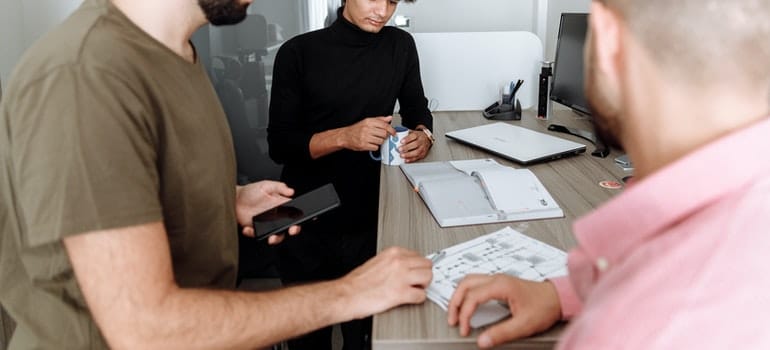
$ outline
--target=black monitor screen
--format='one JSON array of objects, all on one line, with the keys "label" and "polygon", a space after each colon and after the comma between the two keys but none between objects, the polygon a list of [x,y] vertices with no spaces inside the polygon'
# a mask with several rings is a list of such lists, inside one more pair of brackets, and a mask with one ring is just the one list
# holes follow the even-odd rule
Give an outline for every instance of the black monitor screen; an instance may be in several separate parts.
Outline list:
[{"label": "black monitor screen", "polygon": [[583,76],[583,49],[587,31],[587,22],[588,14],[564,13],[561,18],[560,28],[558,37],[551,97],[552,100],[583,113],[590,114],[589,107],[584,93]]}]

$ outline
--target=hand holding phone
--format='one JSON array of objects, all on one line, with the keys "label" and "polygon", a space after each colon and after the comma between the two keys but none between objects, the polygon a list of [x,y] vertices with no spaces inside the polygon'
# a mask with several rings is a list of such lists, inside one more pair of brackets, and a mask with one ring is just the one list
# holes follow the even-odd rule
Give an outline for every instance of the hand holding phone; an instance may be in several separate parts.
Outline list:
[{"label": "hand holding phone", "polygon": [[314,218],[321,214],[340,206],[340,202],[336,192],[332,184],[328,184],[291,200],[279,206],[266,211],[253,217],[253,224],[255,232],[255,237],[260,240],[267,238],[272,235],[284,232],[293,226]]}]

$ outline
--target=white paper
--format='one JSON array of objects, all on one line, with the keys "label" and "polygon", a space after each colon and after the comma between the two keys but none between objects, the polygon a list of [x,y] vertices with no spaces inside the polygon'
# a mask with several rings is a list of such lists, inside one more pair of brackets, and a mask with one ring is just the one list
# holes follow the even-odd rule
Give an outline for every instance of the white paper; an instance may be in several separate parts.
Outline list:
[{"label": "white paper", "polygon": [[[533,281],[538,281],[566,275],[567,254],[563,251],[547,244],[529,237],[509,227],[500,230],[448,248],[427,256],[434,261],[432,282],[427,289],[427,297],[445,310],[458,284],[467,274],[485,274],[489,275],[501,273]],[[471,320],[471,326],[477,328],[501,320],[509,315],[508,309],[496,301],[492,301],[479,307]]]},{"label": "white paper", "polygon": [[485,159],[476,159],[456,161],[450,161],[448,162],[452,167],[465,173],[466,175],[471,176],[474,171],[478,171],[486,169],[505,169],[506,167],[501,165],[494,160],[489,158]]},{"label": "white paper", "polygon": [[489,170],[479,170],[473,173],[482,180],[482,184],[494,207],[498,210],[508,213],[517,213],[550,209],[559,209],[558,205],[533,173],[527,169],[514,169],[504,168],[491,171]]}]

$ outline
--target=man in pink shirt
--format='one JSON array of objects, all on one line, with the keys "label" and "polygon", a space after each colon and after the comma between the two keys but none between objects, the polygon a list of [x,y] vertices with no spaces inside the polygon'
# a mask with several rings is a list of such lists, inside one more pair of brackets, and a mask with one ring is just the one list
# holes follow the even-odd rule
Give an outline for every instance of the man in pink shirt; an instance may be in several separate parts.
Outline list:
[{"label": "man in pink shirt", "polygon": [[636,181],[626,191],[573,225],[578,245],[569,255],[569,277],[534,283],[506,276],[470,276],[461,283],[449,304],[449,325],[459,325],[461,335],[469,334],[469,320],[477,306],[495,298],[508,304],[513,317],[482,332],[477,341],[482,349],[548,329],[560,319],[572,319],[559,344],[561,348],[618,349],[718,348],[770,348],[770,264],[767,257],[770,249],[770,176],[770,82],[770,0],[645,0],[593,0],[586,54],[586,90],[594,110],[597,127],[623,146],[635,163]]}]

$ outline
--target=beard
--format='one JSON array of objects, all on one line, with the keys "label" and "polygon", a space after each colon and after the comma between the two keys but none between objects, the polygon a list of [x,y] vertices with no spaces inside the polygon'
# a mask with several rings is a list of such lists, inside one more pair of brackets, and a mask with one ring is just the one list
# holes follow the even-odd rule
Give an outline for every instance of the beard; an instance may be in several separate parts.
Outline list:
[{"label": "beard", "polygon": [[242,4],[237,1],[239,0],[198,0],[198,3],[203,12],[210,23],[217,26],[222,25],[230,25],[239,23],[246,17],[247,13],[248,4]]},{"label": "beard", "polygon": [[622,132],[621,115],[618,96],[610,91],[596,68],[597,67],[595,55],[593,54],[594,46],[589,34],[588,44],[585,55],[585,93],[592,115],[592,121],[598,140],[602,140],[607,146],[622,149],[622,143],[620,139]]}]

